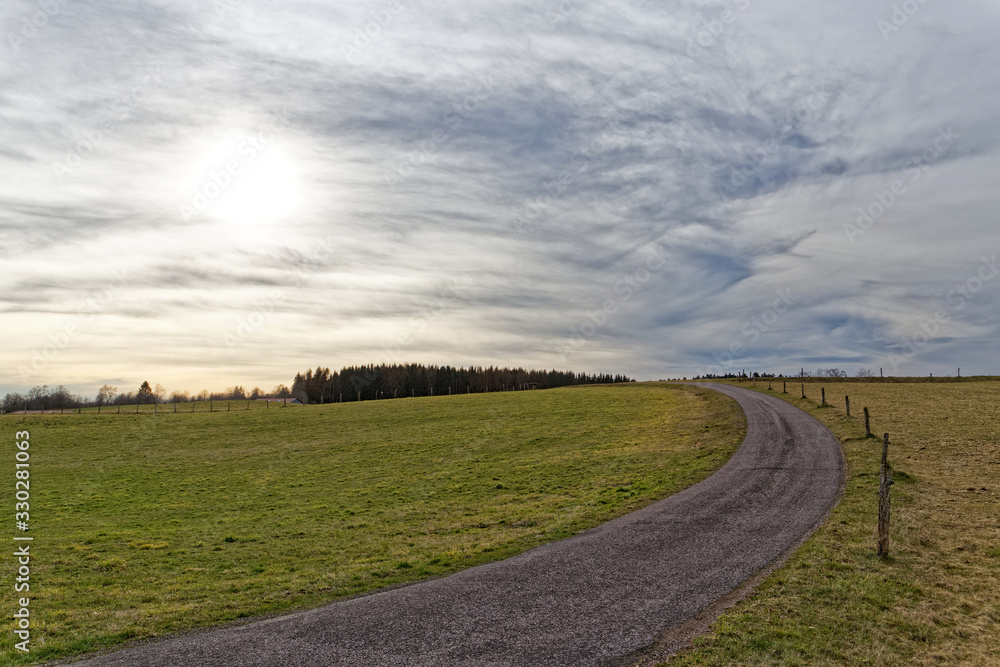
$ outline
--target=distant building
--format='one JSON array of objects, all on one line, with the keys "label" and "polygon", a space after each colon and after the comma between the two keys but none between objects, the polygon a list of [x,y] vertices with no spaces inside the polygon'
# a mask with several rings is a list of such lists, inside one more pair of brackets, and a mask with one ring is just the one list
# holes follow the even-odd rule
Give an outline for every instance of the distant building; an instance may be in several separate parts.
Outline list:
[{"label": "distant building", "polygon": [[257,399],[257,401],[268,402],[268,403],[273,402],[296,405],[302,405],[303,403],[299,399],[291,397],[286,398],[272,397],[261,397]]}]

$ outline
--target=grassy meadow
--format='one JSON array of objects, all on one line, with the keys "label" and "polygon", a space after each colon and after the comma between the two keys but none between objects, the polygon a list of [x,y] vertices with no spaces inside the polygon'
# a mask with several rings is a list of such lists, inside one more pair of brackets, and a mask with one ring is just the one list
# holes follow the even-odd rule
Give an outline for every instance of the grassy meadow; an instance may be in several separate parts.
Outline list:
[{"label": "grassy meadow", "polygon": [[[811,380],[805,384],[806,400],[802,399],[798,380],[782,396],[780,379],[772,384],[775,393],[819,418],[841,439],[848,464],[847,490],[841,503],[814,536],[745,600],[717,619],[710,633],[694,641],[694,648],[669,659],[670,665],[1000,665],[1000,381],[916,382]],[[878,475],[882,436],[890,433],[889,460],[893,467],[890,559],[883,561],[875,556]],[[862,410],[866,405],[871,412],[873,439],[865,439]],[[826,388],[828,407],[820,407],[821,386]],[[845,417],[845,396],[850,396],[852,418]],[[767,380],[757,381],[755,390],[767,392]]]},{"label": "grassy meadow", "polygon": [[[447,574],[570,535],[664,497],[706,477],[730,456],[746,432],[742,414],[730,399],[702,388],[632,384],[282,408],[251,403],[251,410],[208,411],[134,411],[1,417],[0,426],[12,441],[15,431],[31,431],[32,651],[28,656],[13,650],[12,622],[0,637],[3,664],[39,662],[205,626],[308,607],[389,586]],[[16,600],[10,586],[0,605],[9,620]],[[13,478],[13,444],[8,446]]]}]

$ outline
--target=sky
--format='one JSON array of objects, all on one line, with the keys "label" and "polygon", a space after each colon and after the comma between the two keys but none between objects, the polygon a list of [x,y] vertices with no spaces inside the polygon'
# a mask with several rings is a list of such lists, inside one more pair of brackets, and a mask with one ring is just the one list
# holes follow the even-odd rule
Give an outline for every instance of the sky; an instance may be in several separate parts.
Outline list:
[{"label": "sky", "polygon": [[1000,237],[996,218],[1000,209],[1000,3],[968,0],[845,1],[416,1],[330,2],[5,0],[0,18],[0,393],[59,383],[88,396],[105,383],[134,391],[144,379],[172,390],[271,387],[310,367],[376,363],[524,366],[627,374],[642,380],[726,372],[882,368],[886,375],[1000,374]]}]

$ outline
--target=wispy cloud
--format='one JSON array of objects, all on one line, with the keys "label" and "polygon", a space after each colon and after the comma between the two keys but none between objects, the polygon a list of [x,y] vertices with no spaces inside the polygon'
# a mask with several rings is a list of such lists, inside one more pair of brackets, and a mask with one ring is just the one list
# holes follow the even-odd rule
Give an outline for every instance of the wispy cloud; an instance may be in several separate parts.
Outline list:
[{"label": "wispy cloud", "polygon": [[[0,65],[0,306],[11,341],[0,354],[9,370],[30,360],[36,343],[63,330],[84,297],[118,268],[130,277],[116,299],[42,371],[39,382],[76,382],[88,392],[111,376],[193,389],[217,383],[277,383],[302,365],[369,362],[435,299],[440,285],[452,280],[463,288],[401,351],[417,361],[511,363],[627,372],[645,378],[701,373],[739,343],[739,362],[749,368],[791,372],[803,365],[872,366],[899,347],[994,244],[998,155],[997,9],[985,3],[925,4],[897,27],[888,8],[867,3],[633,2],[612,6],[578,2],[431,3],[425,0],[363,3],[163,2],[56,0],[32,33],[24,24],[40,11],[36,2],[16,0],[0,9],[0,34],[8,35]],[[900,372],[993,371],[1000,290],[984,290],[900,366]],[[268,302],[267,321],[231,355],[224,338]],[[278,113],[283,123],[249,161],[239,149]],[[766,326],[756,326],[781,289],[793,289],[797,303]],[[653,246],[664,264],[623,298]],[[567,355],[566,343],[597,312],[602,323]],[[219,192],[194,216],[179,213],[215,182]],[[224,188],[212,177],[241,159]],[[15,371],[8,370],[0,389],[23,386]],[[128,354],[116,356],[111,342],[136,342]],[[333,250],[316,260],[322,242]]]}]

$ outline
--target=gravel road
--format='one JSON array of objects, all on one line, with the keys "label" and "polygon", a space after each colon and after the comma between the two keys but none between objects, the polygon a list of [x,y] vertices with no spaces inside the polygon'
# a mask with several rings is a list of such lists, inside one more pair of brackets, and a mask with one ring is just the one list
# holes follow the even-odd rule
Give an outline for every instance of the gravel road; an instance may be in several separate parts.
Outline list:
[{"label": "gravel road", "polygon": [[634,664],[696,617],[711,616],[719,600],[799,545],[824,519],[843,493],[844,465],[839,441],[811,416],[776,397],[725,385],[706,385],[737,400],[748,418],[748,433],[741,447],[719,471],[704,481],[662,501],[571,538],[541,546],[518,556],[452,575],[330,605],[310,611],[153,642],[73,663],[95,667],[124,667],[196,665],[325,667],[331,665],[539,665],[566,666]]}]

